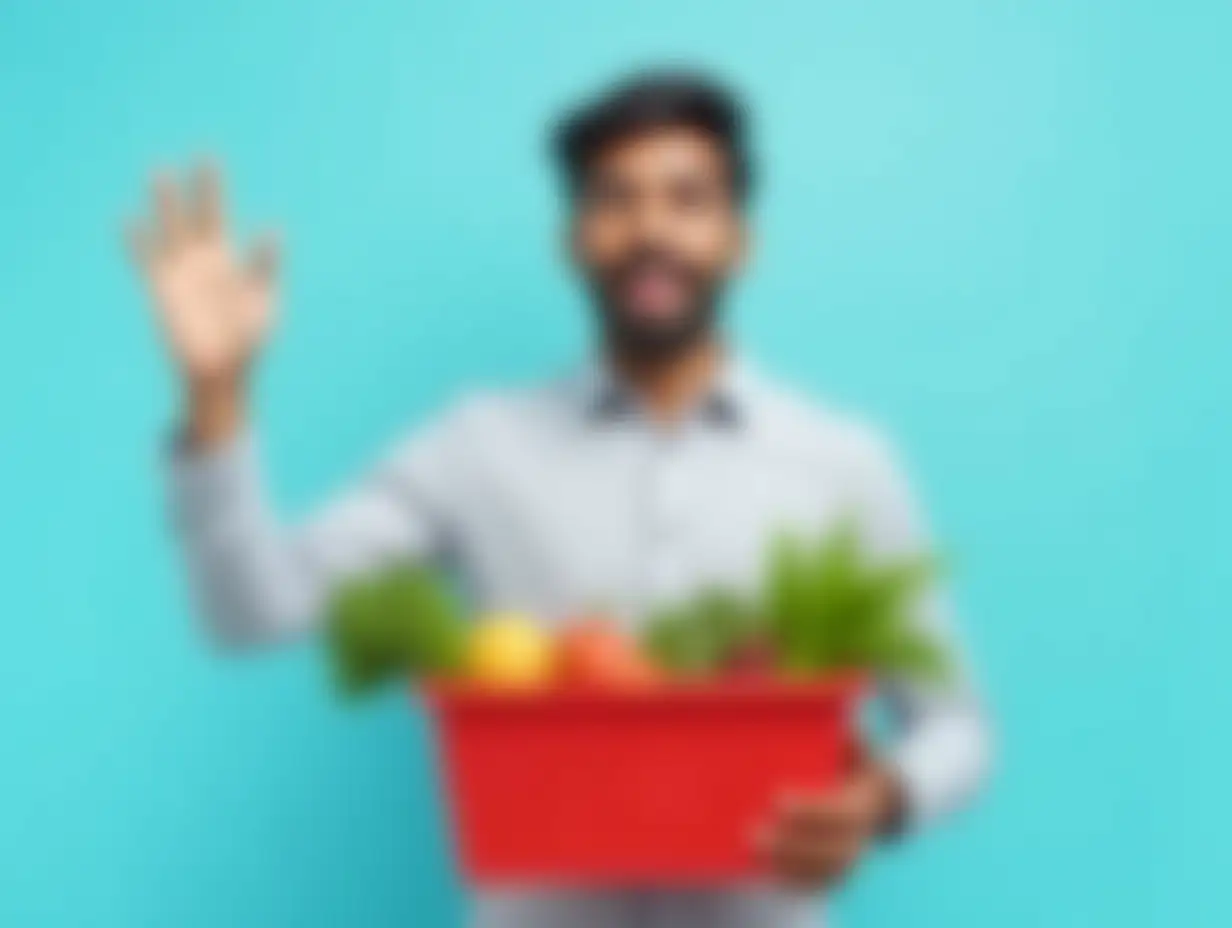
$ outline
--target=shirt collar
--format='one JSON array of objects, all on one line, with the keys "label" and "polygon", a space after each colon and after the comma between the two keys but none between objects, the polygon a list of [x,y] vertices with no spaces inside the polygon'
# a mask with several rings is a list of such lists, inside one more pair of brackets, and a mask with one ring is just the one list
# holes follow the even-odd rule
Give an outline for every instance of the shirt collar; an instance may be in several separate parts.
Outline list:
[{"label": "shirt collar", "polygon": [[[748,361],[734,356],[725,360],[724,365],[695,409],[694,417],[703,422],[723,428],[737,428],[747,424],[754,411],[755,378]],[[600,358],[586,364],[580,379],[579,404],[583,417],[590,423],[608,422],[634,416],[638,413],[636,398],[607,362]]]}]

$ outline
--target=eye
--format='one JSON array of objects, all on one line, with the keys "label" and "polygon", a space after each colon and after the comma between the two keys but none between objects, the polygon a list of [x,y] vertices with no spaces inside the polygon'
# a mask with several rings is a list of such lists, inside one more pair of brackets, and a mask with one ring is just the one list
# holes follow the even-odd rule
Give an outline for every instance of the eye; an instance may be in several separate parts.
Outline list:
[{"label": "eye", "polygon": [[679,180],[672,188],[672,200],[678,209],[690,212],[699,212],[712,209],[718,203],[719,197],[711,184],[705,183],[692,178]]},{"label": "eye", "polygon": [[627,204],[630,199],[630,192],[627,185],[619,183],[610,178],[597,177],[585,187],[583,203],[586,208],[599,210],[618,209]]}]

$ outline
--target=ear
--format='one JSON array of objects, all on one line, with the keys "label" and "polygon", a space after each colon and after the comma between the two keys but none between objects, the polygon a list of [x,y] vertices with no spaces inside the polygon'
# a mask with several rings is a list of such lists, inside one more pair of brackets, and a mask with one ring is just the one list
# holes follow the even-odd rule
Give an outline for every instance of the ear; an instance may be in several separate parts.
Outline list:
[{"label": "ear", "polygon": [[733,265],[737,270],[744,271],[751,259],[755,242],[751,226],[746,218],[741,217],[738,223],[733,248]]},{"label": "ear", "polygon": [[565,260],[572,265],[579,265],[579,250],[578,225],[572,210],[560,226],[558,233],[558,245]]}]

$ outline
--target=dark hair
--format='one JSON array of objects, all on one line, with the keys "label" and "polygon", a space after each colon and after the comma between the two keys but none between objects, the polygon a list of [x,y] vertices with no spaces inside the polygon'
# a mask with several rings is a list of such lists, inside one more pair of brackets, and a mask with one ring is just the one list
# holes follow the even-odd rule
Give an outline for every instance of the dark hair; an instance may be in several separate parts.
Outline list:
[{"label": "dark hair", "polygon": [[683,127],[697,129],[711,136],[722,149],[728,163],[733,193],[741,203],[748,198],[752,184],[752,168],[746,135],[746,117],[744,107],[732,92],[712,78],[694,72],[665,70],[642,73],[625,80],[566,114],[556,126],[552,138],[553,150],[558,165],[571,193],[576,194],[585,181],[586,172],[596,155],[613,143],[633,134],[658,128]]}]

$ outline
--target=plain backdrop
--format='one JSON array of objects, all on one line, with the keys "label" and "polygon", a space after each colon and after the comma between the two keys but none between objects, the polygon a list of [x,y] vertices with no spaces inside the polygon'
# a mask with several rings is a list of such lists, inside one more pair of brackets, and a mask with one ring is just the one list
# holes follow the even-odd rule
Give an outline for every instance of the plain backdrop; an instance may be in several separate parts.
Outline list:
[{"label": "plain backdrop", "polygon": [[543,157],[543,126],[562,102],[635,64],[677,59],[718,68],[755,102],[765,165],[755,267],[734,301],[734,325],[759,361],[799,385],[877,418],[898,436],[953,559],[967,635],[997,720],[1000,759],[993,787],[970,813],[876,858],[837,900],[845,926],[1212,926],[1232,920],[1225,874],[1232,761],[1223,729],[1232,701],[1223,673],[1232,638],[1228,611],[1232,363],[1228,93],[1232,8],[1217,2],[933,0],[701,2],[215,0],[199,3],[4,0],[0,15],[0,924],[18,926],[387,926],[455,924],[464,903],[449,862],[425,727],[398,692],[356,711],[337,706],[312,642],[253,659],[225,660],[207,645],[188,607],[163,512],[163,451],[176,397],[116,231],[140,203],[146,170],[214,150],[231,166],[245,230],[275,221],[289,242],[286,313],[259,380],[260,433],[286,514],[301,515],[416,420],[469,385],[514,382],[564,369],[585,345],[585,310],[560,261],[557,200]]}]

